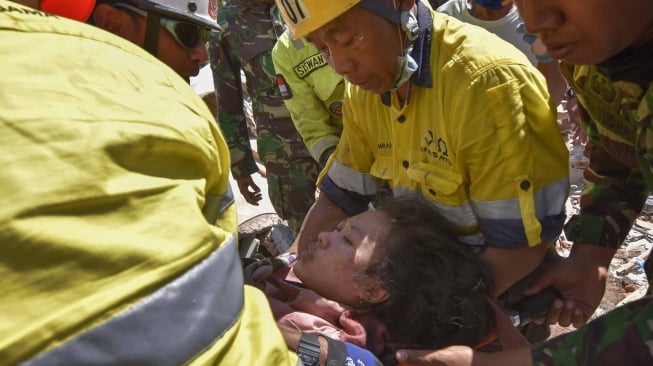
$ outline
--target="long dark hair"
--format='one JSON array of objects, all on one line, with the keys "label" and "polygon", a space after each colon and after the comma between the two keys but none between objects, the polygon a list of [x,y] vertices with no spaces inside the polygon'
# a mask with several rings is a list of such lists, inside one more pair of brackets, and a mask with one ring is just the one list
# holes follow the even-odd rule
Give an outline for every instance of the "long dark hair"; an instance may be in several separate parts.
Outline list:
[{"label": "long dark hair", "polygon": [[367,277],[377,278],[389,293],[388,301],[374,306],[373,311],[387,327],[394,342],[416,348],[432,349],[454,344],[474,346],[484,339],[495,327],[494,312],[487,299],[492,290],[493,283],[488,266],[471,248],[458,239],[451,223],[436,211],[432,204],[413,198],[391,198],[381,202],[376,209],[389,216],[392,222],[386,242],[381,245],[377,245],[371,261],[361,275]]}]

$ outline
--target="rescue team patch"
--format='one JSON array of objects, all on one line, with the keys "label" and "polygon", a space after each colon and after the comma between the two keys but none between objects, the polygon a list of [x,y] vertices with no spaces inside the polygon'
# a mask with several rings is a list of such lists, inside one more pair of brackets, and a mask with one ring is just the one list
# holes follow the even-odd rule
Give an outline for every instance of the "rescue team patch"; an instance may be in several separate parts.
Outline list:
[{"label": "rescue team patch", "polygon": [[295,25],[300,23],[311,17],[311,15],[308,10],[303,0],[280,0],[278,3],[282,6],[283,10],[286,14],[288,20],[292,21]]},{"label": "rescue team patch", "polygon": [[311,56],[307,58],[294,67],[293,69],[299,78],[304,78],[314,71],[328,64],[325,59],[321,53],[316,54]]}]

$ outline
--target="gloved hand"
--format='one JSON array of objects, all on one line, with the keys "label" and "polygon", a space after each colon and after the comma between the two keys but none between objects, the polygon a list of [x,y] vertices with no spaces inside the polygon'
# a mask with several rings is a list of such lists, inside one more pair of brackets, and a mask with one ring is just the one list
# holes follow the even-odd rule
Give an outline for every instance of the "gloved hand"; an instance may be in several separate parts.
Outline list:
[{"label": "gloved hand", "polygon": [[548,54],[546,47],[542,42],[537,35],[529,33],[525,30],[524,22],[520,22],[516,28],[516,31],[520,34],[522,34],[522,39],[531,46],[531,50],[536,57],[537,60],[541,63],[550,63],[554,61]]},{"label": "gloved hand", "polygon": [[297,253],[285,253],[275,257],[266,258],[247,265],[243,268],[244,279],[244,283],[256,286],[263,285],[268,278],[273,274],[275,270],[286,267],[289,267],[297,258]]}]

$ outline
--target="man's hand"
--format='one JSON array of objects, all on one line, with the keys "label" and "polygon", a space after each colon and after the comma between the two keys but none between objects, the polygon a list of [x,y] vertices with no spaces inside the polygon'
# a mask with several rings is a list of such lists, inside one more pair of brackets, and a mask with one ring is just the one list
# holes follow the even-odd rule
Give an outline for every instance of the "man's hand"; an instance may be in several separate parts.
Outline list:
[{"label": "man's hand", "polygon": [[243,270],[245,284],[248,284],[262,289],[265,288],[265,283],[270,280],[273,273],[280,268],[290,267],[297,257],[296,253],[284,253],[276,257],[265,258],[247,265]]},{"label": "man's hand", "polygon": [[253,205],[258,206],[258,202],[262,199],[261,189],[256,185],[251,176],[247,176],[236,179],[239,190],[241,194],[245,199],[248,203]]},{"label": "man's hand", "polygon": [[587,322],[598,306],[604,295],[609,264],[616,250],[578,243],[573,247],[569,257],[555,264],[537,277],[530,288],[525,291],[525,295],[532,295],[551,285],[558,290],[563,299],[554,300],[546,319],[538,319],[538,324],[546,321],[550,324],[558,324],[564,327],[570,326],[579,327]]}]

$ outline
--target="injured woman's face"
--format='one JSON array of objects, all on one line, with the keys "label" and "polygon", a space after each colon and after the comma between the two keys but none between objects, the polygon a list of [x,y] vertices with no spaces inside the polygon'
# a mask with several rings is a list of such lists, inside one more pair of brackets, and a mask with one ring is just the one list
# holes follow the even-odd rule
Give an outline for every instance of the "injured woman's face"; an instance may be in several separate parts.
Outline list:
[{"label": "injured woman's face", "polygon": [[293,268],[295,273],[302,281],[306,287],[329,299],[355,307],[365,307],[369,304],[384,301],[387,297],[387,292],[373,281],[359,278],[361,271],[367,267],[374,252],[375,247],[387,237],[391,223],[390,219],[383,213],[374,211],[368,211],[341,222],[334,231],[319,233],[318,240],[299,253],[298,259]]}]

